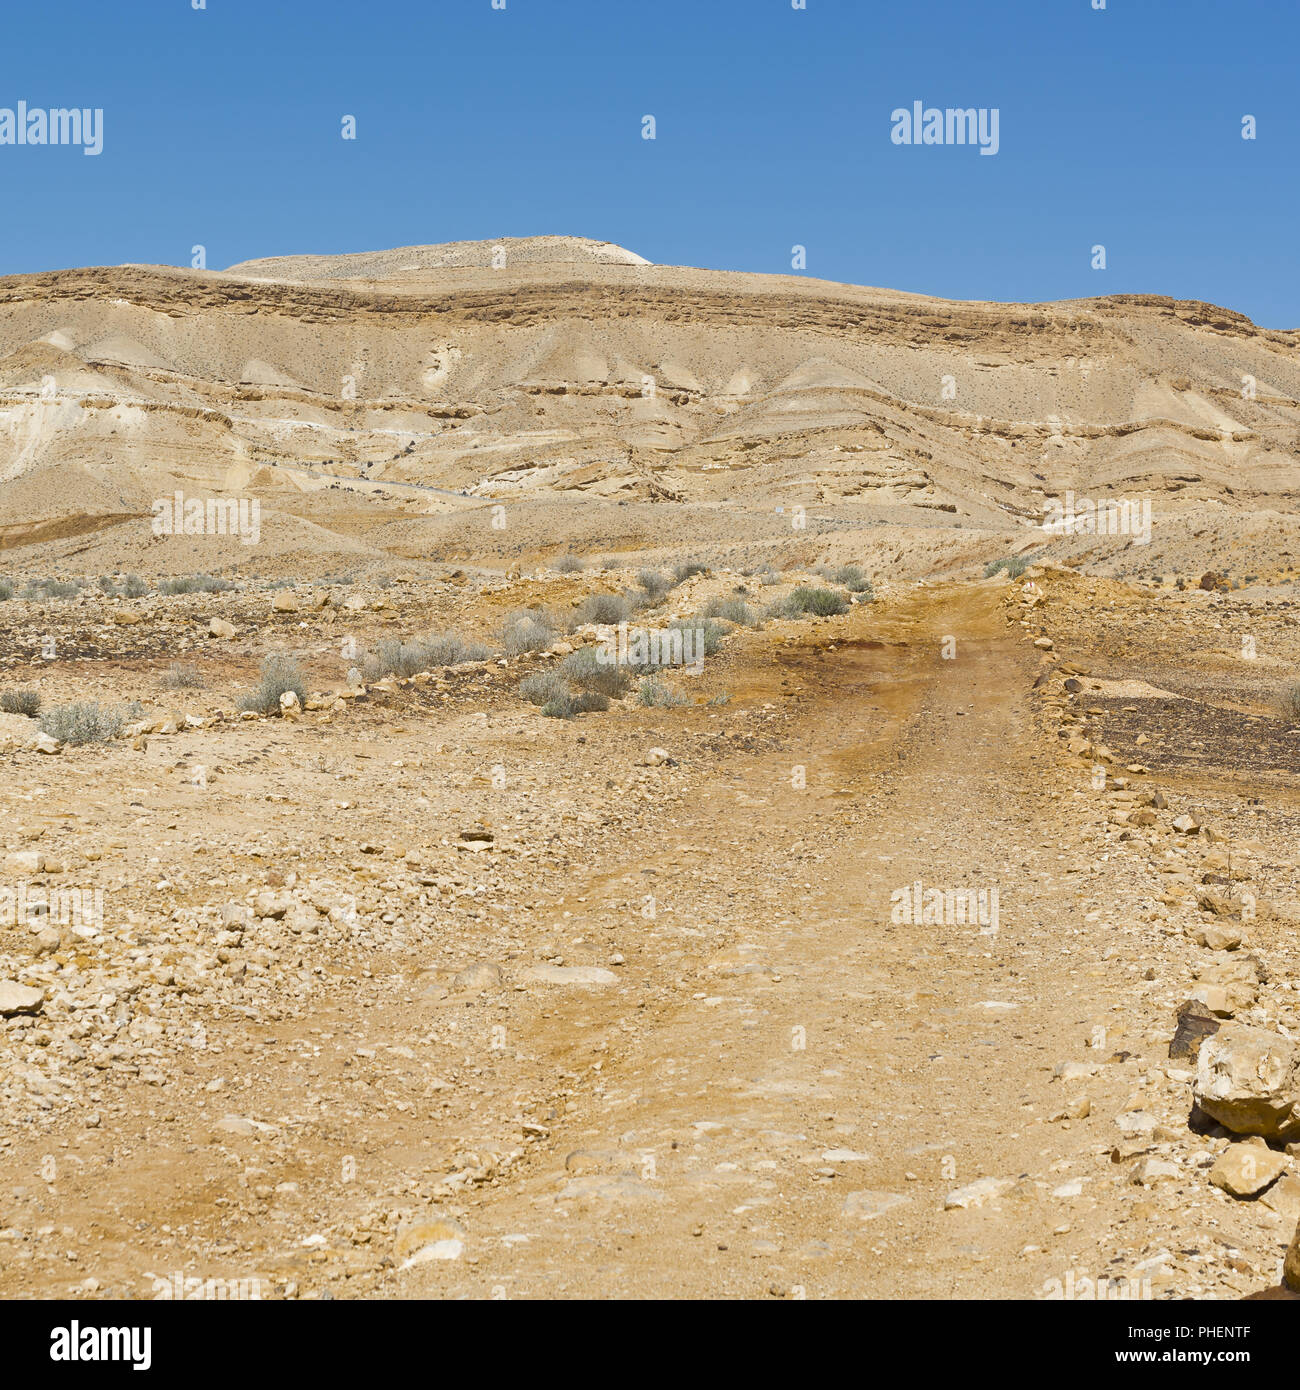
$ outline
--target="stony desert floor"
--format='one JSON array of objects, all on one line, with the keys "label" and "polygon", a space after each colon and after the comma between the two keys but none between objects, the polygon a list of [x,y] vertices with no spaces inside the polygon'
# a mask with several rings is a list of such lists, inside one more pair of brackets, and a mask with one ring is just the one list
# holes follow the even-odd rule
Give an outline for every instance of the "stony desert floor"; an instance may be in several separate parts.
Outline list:
[{"label": "stony desert floor", "polygon": [[[1104,577],[1052,562],[984,579],[976,566],[923,582],[877,574],[874,598],[831,616],[732,624],[699,675],[666,675],[682,703],[645,708],[634,693],[572,719],[544,717],[517,686],[606,632],[581,625],[537,651],[505,655],[499,633],[514,609],[561,610],[635,585],[635,559],[601,570],[511,572],[430,563],[391,583],[240,585],[228,592],[0,601],[0,689],[35,688],[44,705],[139,701],[119,737],[82,746],[37,739],[37,719],[0,715],[4,877],[30,895],[102,889],[102,917],[59,922],[59,910],[0,925],[0,1297],[154,1297],[165,1288],[261,1298],[1053,1297],[1104,1279],[1149,1298],[1238,1298],[1275,1288],[1300,1214],[1300,1142],[1284,1116],[1300,1030],[1300,729],[1274,703],[1300,661],[1300,604],[1293,581],[1204,590]],[[636,615],[651,625],[739,596],[759,607],[817,577],[799,563],[762,577],[714,563]],[[488,645],[488,658],[376,679],[354,673],[383,639],[449,629]],[[898,892],[914,885],[998,892],[995,920],[898,920]],[[307,676],[307,699],[269,717],[236,708],[271,651],[292,652]],[[1217,1105],[1196,1078],[1201,1040],[1271,1062]],[[202,683],[165,688],[178,660]]]},{"label": "stony desert floor", "polygon": [[[0,1297],[405,1298],[1281,1298],[1300,1283],[1300,594],[1300,338],[1214,305],[1132,293],[1041,305],[954,301],[811,279],[661,266],[605,241],[547,236],[255,260],[220,271],[114,265],[0,280]],[[623,620],[634,630],[707,634],[696,669],[601,663]]]}]

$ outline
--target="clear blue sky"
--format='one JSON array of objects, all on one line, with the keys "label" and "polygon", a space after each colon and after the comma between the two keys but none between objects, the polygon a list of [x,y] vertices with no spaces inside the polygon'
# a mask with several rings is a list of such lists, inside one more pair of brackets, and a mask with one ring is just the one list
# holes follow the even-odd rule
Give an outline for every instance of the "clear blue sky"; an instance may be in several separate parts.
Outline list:
[{"label": "clear blue sky", "polygon": [[[792,244],[807,246],[807,275],[963,298],[1041,300],[1120,292],[1152,292],[1219,302],[1271,327],[1300,327],[1300,5],[1294,0],[1110,0],[1101,12],[1087,0],[810,0],[801,12],[787,0],[508,0],[504,12],[484,0],[217,0],[196,12],[188,0],[70,0],[6,6],[0,61],[0,105],[103,107],[104,152],[0,145],[0,274],[125,261],[189,264],[191,245],[204,244],[212,269],[257,256],[550,233],[614,240],[658,262],[789,273]],[[1000,152],[991,158],[970,147],[893,145],[889,113],[919,100],[930,106],[999,108]],[[1105,244],[1108,269],[1090,268],[1092,244]],[[357,117],[357,140],[339,137],[344,114]],[[1258,139],[1240,138],[1244,114],[1258,119]],[[641,139],[643,115],[656,116],[657,140]]]}]

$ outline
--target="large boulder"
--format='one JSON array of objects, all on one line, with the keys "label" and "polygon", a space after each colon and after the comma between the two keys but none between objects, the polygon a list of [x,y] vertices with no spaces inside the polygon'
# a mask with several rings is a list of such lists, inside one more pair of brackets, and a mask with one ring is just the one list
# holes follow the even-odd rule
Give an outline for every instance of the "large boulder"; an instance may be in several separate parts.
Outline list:
[{"label": "large boulder", "polygon": [[41,990],[20,984],[14,981],[0,980],[0,1016],[9,1016],[38,1013],[41,1008],[44,996]]},{"label": "large boulder", "polygon": [[1264,1029],[1231,1023],[1204,1042],[1199,1050],[1195,1096],[1200,1108],[1233,1133],[1259,1135],[1269,1139],[1288,1140],[1300,1135],[1300,1052],[1290,1040]]}]

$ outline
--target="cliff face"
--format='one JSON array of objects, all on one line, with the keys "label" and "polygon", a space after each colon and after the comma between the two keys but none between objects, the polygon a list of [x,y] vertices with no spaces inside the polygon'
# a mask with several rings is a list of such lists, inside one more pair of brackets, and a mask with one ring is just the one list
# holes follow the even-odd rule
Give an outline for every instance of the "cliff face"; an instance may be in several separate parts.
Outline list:
[{"label": "cliff face", "polygon": [[1065,494],[1151,496],[1171,516],[1205,505],[1235,513],[1293,511],[1300,458],[1300,334],[1261,330],[1242,316],[1207,304],[1136,295],[1038,305],[956,302],[804,279],[653,266],[615,246],[572,238],[529,238],[340,256],[289,257],[245,263],[222,273],[141,266],[78,269],[0,280],[0,522],[11,527],[77,515],[133,514],[175,485],[301,500],[328,478],[347,491],[382,481],[409,504],[426,487],[509,501],[574,495],[718,505],[787,500],[884,508],[884,519],[911,522],[926,511],[987,532],[1040,519],[1046,499]]}]

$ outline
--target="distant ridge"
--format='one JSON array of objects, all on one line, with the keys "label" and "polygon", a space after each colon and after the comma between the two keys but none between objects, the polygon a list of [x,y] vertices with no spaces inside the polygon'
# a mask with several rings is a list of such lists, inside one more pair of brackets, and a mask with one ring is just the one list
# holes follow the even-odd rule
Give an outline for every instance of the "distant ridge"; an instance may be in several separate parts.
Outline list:
[{"label": "distant ridge", "polygon": [[300,282],[390,279],[408,273],[442,269],[483,269],[548,264],[648,266],[651,261],[612,243],[571,236],[534,236],[403,247],[388,250],[334,255],[305,254],[251,260],[228,267],[226,274],[262,280],[284,280]]}]

